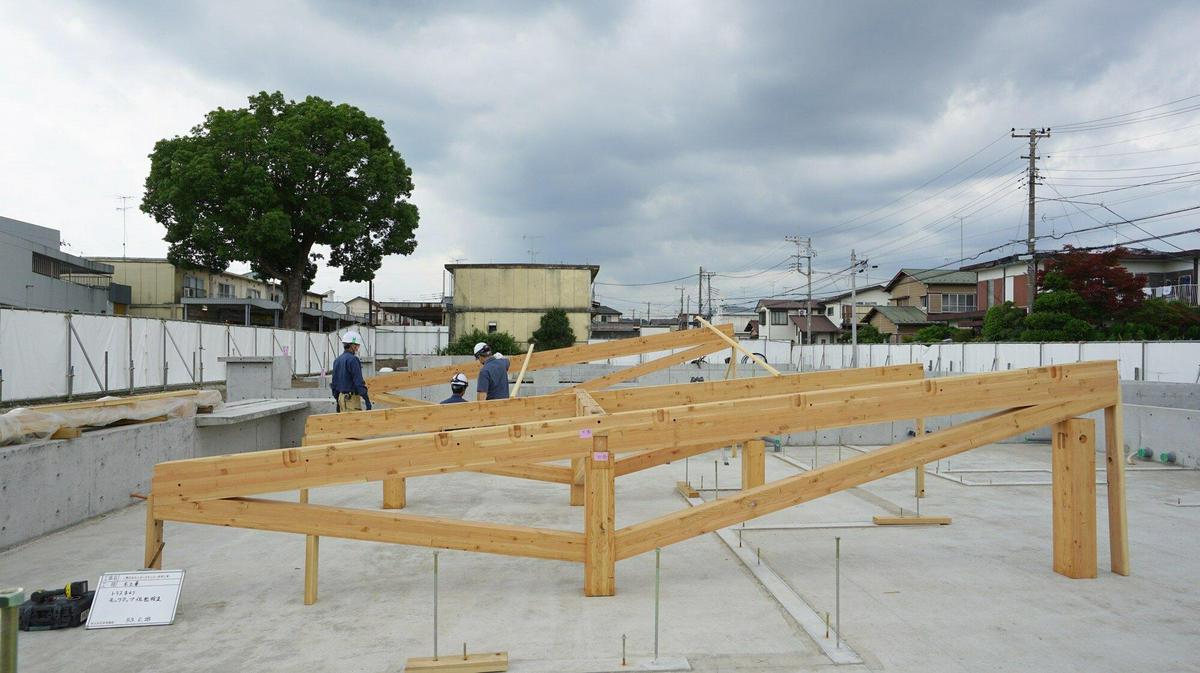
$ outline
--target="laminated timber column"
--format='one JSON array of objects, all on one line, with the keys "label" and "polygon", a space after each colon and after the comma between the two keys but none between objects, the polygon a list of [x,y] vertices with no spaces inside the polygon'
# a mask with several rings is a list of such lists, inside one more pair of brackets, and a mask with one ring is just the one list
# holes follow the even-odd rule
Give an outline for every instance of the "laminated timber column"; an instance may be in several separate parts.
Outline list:
[{"label": "laminated timber column", "polygon": [[585,526],[584,592],[586,596],[611,596],[615,594],[615,476],[613,455],[608,449],[608,437],[593,437],[592,453],[585,457]]},{"label": "laminated timber column", "polygon": [[[571,458],[571,478],[569,504],[573,506],[583,506],[585,502],[585,458]],[[585,390],[575,388],[576,402],[576,416],[601,415],[606,413],[589,393]]]},{"label": "laminated timber column", "polygon": [[1105,408],[1107,498],[1109,521],[1111,572],[1128,577],[1130,573],[1129,548],[1127,533],[1126,499],[1125,494],[1125,466],[1124,441],[1121,403]]},{"label": "laminated timber column", "polygon": [[144,569],[162,569],[162,553],[164,546],[164,520],[154,518],[154,496],[152,492],[146,500],[147,515],[144,552]]},{"label": "laminated timber column", "polygon": [[[915,484],[915,492],[914,494],[916,498],[925,498],[925,465],[921,465],[914,468]],[[925,435],[925,417],[915,419],[915,437],[920,438]]]},{"label": "laminated timber column", "polygon": [[1053,541],[1053,570],[1069,578],[1095,578],[1097,574],[1097,541],[1095,466],[1095,422],[1089,419],[1075,418],[1056,423],[1053,431],[1052,454],[1053,512],[1052,519]]},{"label": "laminated timber column", "polygon": [[[305,563],[304,574],[304,605],[313,605],[317,600],[319,555],[319,536],[313,535],[306,535]],[[309,489],[300,489],[299,494],[299,502],[303,504],[309,504]]]},{"label": "laminated timber column", "polygon": [[406,478],[399,478],[383,479],[383,509],[403,509],[406,505]]},{"label": "laminated timber column", "polygon": [[743,443],[743,449],[741,461],[742,471],[742,491],[763,485],[765,481],[765,442],[761,439],[752,439]]}]

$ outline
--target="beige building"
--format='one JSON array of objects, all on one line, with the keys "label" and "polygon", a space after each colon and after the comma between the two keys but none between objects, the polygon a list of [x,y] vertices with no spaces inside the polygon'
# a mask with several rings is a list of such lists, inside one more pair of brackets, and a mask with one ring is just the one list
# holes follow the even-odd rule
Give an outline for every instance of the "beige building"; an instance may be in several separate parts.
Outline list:
[{"label": "beige building", "polygon": [[[251,276],[229,272],[215,273],[203,270],[185,270],[161,258],[119,258],[92,258],[114,268],[112,281],[130,286],[131,296],[128,313],[134,316],[167,319],[193,320],[244,325],[277,326],[282,312],[282,290],[279,284],[260,280]],[[323,295],[307,292],[302,305],[304,329],[331,330],[350,320],[346,316],[322,310]]]},{"label": "beige building", "polygon": [[533,332],[538,329],[541,317],[550,308],[561,308],[566,312],[577,341],[583,343],[589,339],[592,308],[592,284],[599,270],[597,265],[511,264],[446,264],[453,280],[453,303],[448,312],[451,339],[476,329],[485,332],[508,332],[523,346],[527,344]]}]

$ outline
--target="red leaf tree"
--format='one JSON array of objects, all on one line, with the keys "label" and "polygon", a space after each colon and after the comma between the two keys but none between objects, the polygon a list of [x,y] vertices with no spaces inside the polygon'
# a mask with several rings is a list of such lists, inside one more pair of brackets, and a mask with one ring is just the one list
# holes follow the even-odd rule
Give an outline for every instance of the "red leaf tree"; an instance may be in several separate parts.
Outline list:
[{"label": "red leaf tree", "polygon": [[1130,256],[1130,251],[1119,247],[1105,252],[1093,252],[1075,249],[1068,244],[1061,253],[1045,261],[1045,268],[1039,273],[1038,284],[1048,290],[1067,289],[1077,292],[1101,321],[1107,321],[1130,313],[1138,308],[1145,298],[1143,290],[1146,284],[1146,278],[1133,275],[1120,264],[1120,258]]}]

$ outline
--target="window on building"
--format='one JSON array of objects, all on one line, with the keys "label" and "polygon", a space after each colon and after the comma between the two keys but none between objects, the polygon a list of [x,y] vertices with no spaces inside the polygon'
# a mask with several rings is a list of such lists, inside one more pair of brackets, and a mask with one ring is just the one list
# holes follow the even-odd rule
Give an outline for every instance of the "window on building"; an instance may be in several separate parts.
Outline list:
[{"label": "window on building", "polygon": [[921,307],[924,308],[928,309],[928,302],[929,298],[928,295],[922,295],[921,298]]},{"label": "window on building", "polygon": [[826,307],[826,315],[829,316],[833,316],[835,313],[836,306],[835,305],[831,305]]},{"label": "window on building", "polygon": [[261,297],[261,292],[256,289],[249,289],[249,287],[246,291],[246,298],[250,299],[252,298],[256,299]]},{"label": "window on building", "polygon": [[281,302],[281,296],[279,293],[273,292],[270,295],[270,300],[276,302]]},{"label": "window on building", "polygon": [[772,310],[770,313],[770,325],[785,325],[789,323],[787,312],[782,310]]},{"label": "window on building", "polygon": [[318,309],[319,307],[316,301],[308,301],[307,303],[307,307],[313,309]]},{"label": "window on building", "polygon": [[183,297],[202,298],[208,297],[205,288],[205,280],[200,277],[189,275],[185,275],[183,279]]},{"label": "window on building", "polygon": [[217,296],[220,298],[235,298],[235,290],[233,284],[218,283],[218,292]]},{"label": "window on building", "polygon": [[487,330],[488,334],[497,332],[497,323],[493,322],[489,322]]},{"label": "window on building", "polygon": [[942,295],[942,311],[951,313],[956,312],[968,312],[976,310],[977,302],[976,295],[972,293],[946,293]]}]

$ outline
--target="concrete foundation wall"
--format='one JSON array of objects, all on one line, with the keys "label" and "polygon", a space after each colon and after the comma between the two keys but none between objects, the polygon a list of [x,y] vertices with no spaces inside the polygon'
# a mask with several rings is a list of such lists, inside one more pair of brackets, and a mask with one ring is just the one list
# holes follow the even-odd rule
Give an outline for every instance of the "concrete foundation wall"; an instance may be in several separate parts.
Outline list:
[{"label": "concrete foundation wall", "polygon": [[0,447],[0,550],[12,547],[45,534],[138,502],[129,493],[149,494],[154,464],[166,461],[267,449],[300,446],[306,418],[313,413],[330,413],[335,409],[331,399],[309,400],[302,408],[220,425],[198,425],[199,418],[185,418],[92,431],[70,440],[50,440]]}]

